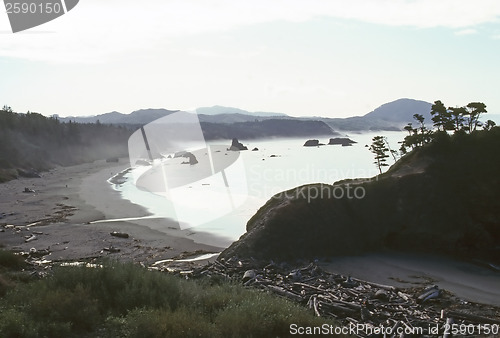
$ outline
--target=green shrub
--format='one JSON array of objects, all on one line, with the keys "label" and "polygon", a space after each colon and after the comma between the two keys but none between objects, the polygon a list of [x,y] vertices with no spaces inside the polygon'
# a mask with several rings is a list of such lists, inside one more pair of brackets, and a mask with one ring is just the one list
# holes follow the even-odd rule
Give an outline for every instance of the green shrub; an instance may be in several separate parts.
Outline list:
[{"label": "green shrub", "polygon": [[4,250],[0,250],[0,268],[15,269],[19,269],[25,267],[26,264],[23,257],[19,255],[15,255],[15,254],[9,251]]},{"label": "green shrub", "polygon": [[334,324],[326,319],[314,317],[310,311],[287,300],[256,290],[249,290],[240,285],[223,282],[212,285],[211,280],[189,281],[164,273],[147,271],[139,266],[106,262],[106,267],[93,269],[78,267],[53,268],[54,274],[46,279],[17,284],[15,288],[0,299],[0,337],[64,337],[73,336],[128,337],[260,337],[288,336],[290,323],[307,326],[318,326],[324,323]]},{"label": "green shrub", "polygon": [[178,305],[180,294],[179,279],[159,272],[149,272],[139,267],[129,264],[108,263],[106,268],[87,269],[78,267],[67,267],[55,269],[54,277],[47,281],[54,288],[72,289],[77,284],[81,283],[93,297],[99,300],[99,309],[101,313],[111,312],[116,315],[123,315],[129,310],[146,306],[155,308],[164,307],[175,309]]},{"label": "green shrub", "polygon": [[2,319],[0,322],[0,332],[2,338],[32,338],[30,337],[36,338],[41,337],[62,338],[70,336],[72,331],[70,323],[60,322],[50,322],[38,321],[32,317],[29,313],[23,312],[16,309],[7,309],[1,313],[0,318]]},{"label": "green shrub", "polygon": [[216,329],[215,325],[208,320],[192,312],[189,308],[181,307],[174,312],[166,310],[146,310],[140,309],[130,312],[126,319],[127,333],[127,337],[140,338],[186,337],[215,337],[219,336]]},{"label": "green shrub", "polygon": [[0,314],[0,329],[1,337],[7,338],[22,337],[24,338],[37,337],[37,327],[32,321],[27,313],[20,311],[14,308],[2,310]]},{"label": "green shrub", "polygon": [[0,274],[0,297],[4,296],[7,292],[9,289],[13,287],[12,283],[6,278]]},{"label": "green shrub", "polygon": [[249,290],[245,296],[241,303],[232,304],[221,311],[217,317],[215,322],[223,337],[281,337],[290,335],[290,324],[294,323],[300,326],[320,326],[326,320],[314,317],[303,308],[287,300],[256,291]]}]

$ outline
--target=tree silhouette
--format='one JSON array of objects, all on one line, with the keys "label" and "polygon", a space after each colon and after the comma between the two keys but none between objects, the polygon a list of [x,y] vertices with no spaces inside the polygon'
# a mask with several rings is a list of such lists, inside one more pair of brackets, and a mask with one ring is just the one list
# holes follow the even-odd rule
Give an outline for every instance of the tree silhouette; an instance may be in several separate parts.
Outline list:
[{"label": "tree silhouette", "polygon": [[453,129],[453,124],[451,120],[451,113],[440,100],[436,100],[431,107],[431,111],[432,119],[434,125],[439,131],[443,131]]},{"label": "tree silhouette", "polygon": [[400,151],[403,155],[407,153],[407,148],[415,149],[416,147],[420,147],[432,141],[433,134],[432,130],[427,129],[425,125],[425,118],[420,114],[414,114],[413,117],[421,125],[417,128],[413,128],[411,122],[403,128],[410,133],[404,139],[401,143]]},{"label": "tree silhouette", "polygon": [[375,160],[374,163],[378,169],[381,175],[382,171],[382,167],[387,166],[386,159],[390,156],[387,154],[389,150],[386,144],[385,138],[382,136],[375,136],[372,140],[372,144],[369,149],[375,156]]},{"label": "tree silhouette", "polygon": [[451,107],[449,108],[451,115],[451,119],[454,126],[454,131],[458,131],[463,129],[464,127],[465,118],[464,116],[467,112],[465,108],[466,107]]},{"label": "tree silhouette", "polygon": [[465,108],[465,113],[468,130],[469,134],[476,130],[477,126],[480,126],[481,124],[479,120],[480,115],[484,113],[487,113],[486,106],[484,103],[480,102],[470,102]]},{"label": "tree silhouette", "polygon": [[488,120],[484,123],[483,128],[484,130],[488,131],[492,129],[492,128],[496,126],[496,123],[495,122],[491,120]]}]

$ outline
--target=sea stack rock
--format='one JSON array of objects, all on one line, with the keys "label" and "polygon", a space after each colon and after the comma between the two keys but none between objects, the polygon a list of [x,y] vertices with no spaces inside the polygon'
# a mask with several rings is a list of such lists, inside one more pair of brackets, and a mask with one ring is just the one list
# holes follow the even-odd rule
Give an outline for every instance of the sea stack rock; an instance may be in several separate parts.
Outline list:
[{"label": "sea stack rock", "polygon": [[195,156],[194,154],[190,153],[189,152],[187,156],[189,160],[189,164],[192,165],[197,164],[198,162],[198,161]]},{"label": "sea stack rock", "polygon": [[249,149],[237,140],[239,139],[234,138],[233,140],[232,138],[232,143],[230,148],[229,149],[229,150],[234,151],[248,150]]},{"label": "sea stack rock", "polygon": [[307,147],[311,147],[323,145],[325,144],[319,143],[319,140],[313,139],[314,140],[309,140],[305,142],[304,146]]},{"label": "sea stack rock", "polygon": [[184,151],[182,152],[176,153],[174,157],[181,157],[186,158],[190,161],[185,161],[181,163],[183,164],[188,164],[193,165],[198,163],[198,161],[195,155],[190,152]]},{"label": "sea stack rock", "polygon": [[331,138],[329,141],[328,145],[335,145],[350,146],[355,143],[358,143],[348,138]]}]

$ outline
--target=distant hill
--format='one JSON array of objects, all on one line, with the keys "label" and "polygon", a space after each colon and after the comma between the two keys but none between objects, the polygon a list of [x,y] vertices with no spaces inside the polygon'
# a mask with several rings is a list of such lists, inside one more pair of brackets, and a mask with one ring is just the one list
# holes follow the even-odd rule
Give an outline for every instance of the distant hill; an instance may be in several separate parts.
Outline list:
[{"label": "distant hill", "polygon": [[432,125],[430,112],[432,104],[428,102],[404,98],[384,104],[363,116],[358,116],[346,118],[321,118],[320,120],[326,123],[335,130],[352,131],[373,131],[384,130],[389,131],[394,130],[401,130],[403,126],[409,123],[415,123],[413,116],[415,114],[419,114],[423,115],[428,126]]},{"label": "distant hill", "polygon": [[28,173],[42,171],[52,168],[57,165],[72,165],[102,159],[123,157],[128,155],[127,143],[132,131],[126,128],[102,124],[81,124],[70,122],[65,123],[55,118],[49,118],[36,113],[18,114],[10,110],[0,109],[0,182],[6,181]]},{"label": "distant hill", "polygon": [[154,109],[150,108],[148,109],[143,109],[135,111],[129,114],[125,114],[118,112],[114,111],[109,113],[101,114],[96,116],[80,117],[72,117],[60,118],[60,122],[68,122],[70,121],[78,123],[95,123],[98,121],[104,124],[124,124],[143,125],[151,122],[159,118],[161,118],[173,113],[177,110],[158,109]]},{"label": "distant hill", "polygon": [[230,124],[201,122],[201,128],[206,140],[221,139],[228,139],[237,138],[243,140],[274,137],[308,137],[331,136],[340,135],[334,131],[325,123],[321,121],[303,121],[295,119],[267,119],[262,121],[242,122],[234,123]]},{"label": "distant hill", "polygon": [[390,122],[405,123],[412,122],[414,114],[422,114],[427,121],[431,122],[431,117],[430,113],[432,104],[428,102],[411,99],[403,98],[382,105],[371,112],[364,115],[364,117],[373,120],[392,121]]},{"label": "distant hill", "polygon": [[333,129],[339,131],[355,131],[359,132],[366,131],[397,131],[402,130],[403,124],[390,121],[379,120],[375,119],[366,118],[362,116],[356,116],[358,117],[340,118],[324,118],[320,120],[327,124]]},{"label": "distant hill", "polygon": [[[178,111],[179,110],[155,109],[140,109],[129,114],[125,114],[115,111],[94,116],[80,117],[72,117],[60,118],[60,122],[93,123],[99,122],[104,124],[131,125],[144,125]],[[226,107],[217,106],[213,107],[196,109],[200,122],[221,123],[250,122],[251,121],[275,118],[293,118],[284,114],[276,113],[252,113],[241,109]]]},{"label": "distant hill", "polygon": [[270,117],[288,117],[288,115],[282,113],[266,112],[251,112],[237,108],[220,106],[217,105],[212,107],[205,107],[197,108],[196,111],[197,114],[210,115],[217,115],[226,114],[224,115],[233,114],[237,114],[253,116]]},{"label": "distant hill", "polygon": [[[281,116],[261,116],[251,115],[236,113],[232,113],[230,114],[224,114],[212,115],[198,114],[198,117],[201,122],[220,123],[228,124],[232,123],[243,122],[250,122],[261,121],[271,119],[282,119],[282,120],[286,119],[290,120],[292,119],[297,120],[296,118],[285,115]],[[307,119],[310,120],[318,120],[316,119]]]}]

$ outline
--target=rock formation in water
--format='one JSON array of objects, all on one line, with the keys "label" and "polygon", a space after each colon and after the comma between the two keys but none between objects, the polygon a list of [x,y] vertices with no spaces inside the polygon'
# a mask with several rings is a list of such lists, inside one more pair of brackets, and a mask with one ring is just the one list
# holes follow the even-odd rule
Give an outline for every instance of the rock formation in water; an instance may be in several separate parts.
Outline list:
[{"label": "rock formation in water", "polygon": [[198,163],[198,161],[195,155],[190,152],[186,151],[181,151],[174,154],[174,158],[178,158],[181,157],[186,158],[190,161],[185,161],[181,163],[183,164],[188,164],[193,165]]},{"label": "rock formation in water", "polygon": [[330,138],[328,145],[336,145],[349,146],[358,142],[356,142],[348,138]]},{"label": "rock formation in water", "polygon": [[232,141],[232,143],[229,149],[229,150],[234,151],[248,150],[249,149],[237,140],[239,139],[233,138]]},{"label": "rock formation in water", "polygon": [[320,143],[319,140],[315,139],[310,139],[312,140],[307,140],[304,145],[306,147],[313,147],[323,145],[325,144]]}]

